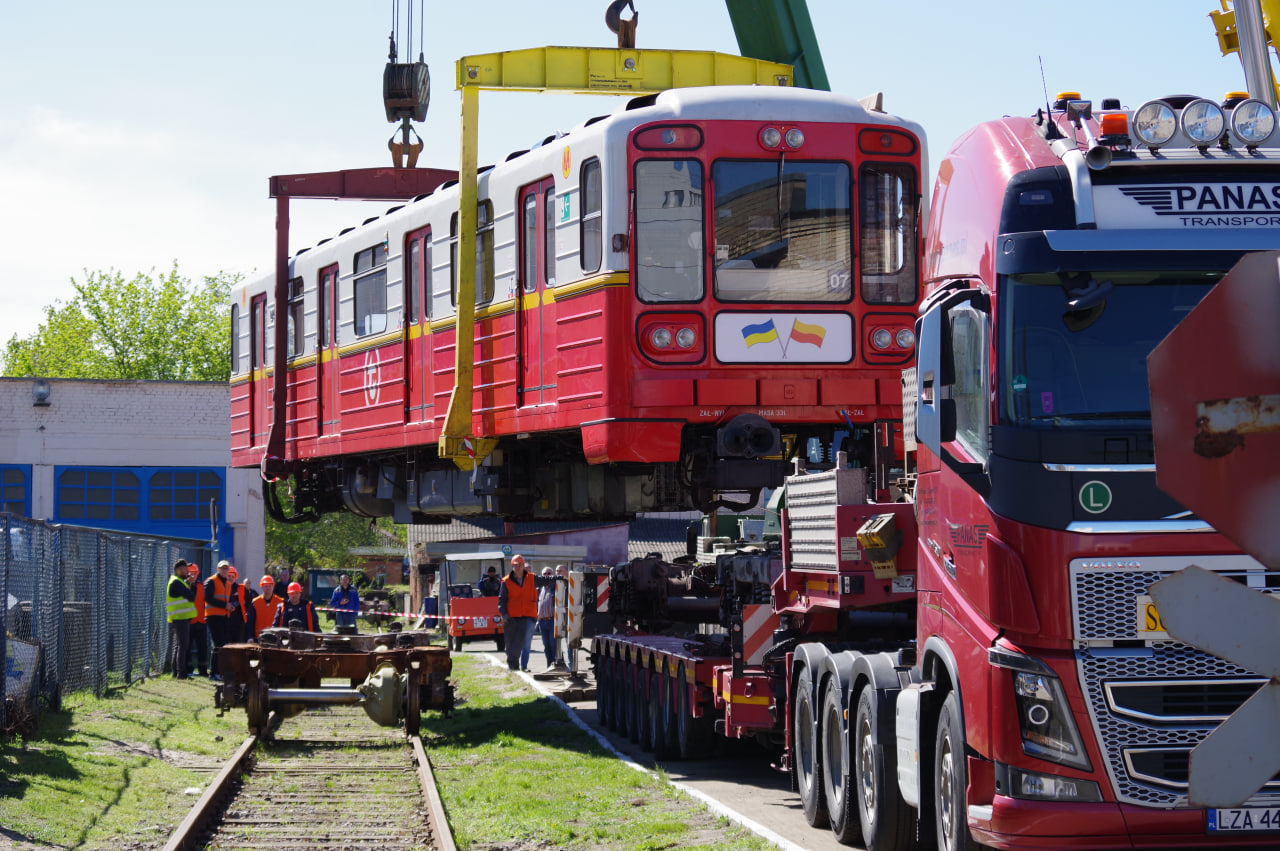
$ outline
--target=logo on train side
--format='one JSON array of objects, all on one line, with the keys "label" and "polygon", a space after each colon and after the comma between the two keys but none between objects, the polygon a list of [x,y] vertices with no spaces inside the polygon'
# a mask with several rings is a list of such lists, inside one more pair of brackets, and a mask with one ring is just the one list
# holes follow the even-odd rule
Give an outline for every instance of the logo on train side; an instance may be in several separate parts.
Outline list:
[{"label": "logo on train side", "polygon": [[569,146],[565,146],[563,150],[562,159],[562,173],[565,178],[569,178],[571,167],[571,152]]},{"label": "logo on train side", "polygon": [[371,349],[366,352],[363,366],[364,389],[367,402],[370,406],[377,404],[380,392],[380,364],[377,349]]}]

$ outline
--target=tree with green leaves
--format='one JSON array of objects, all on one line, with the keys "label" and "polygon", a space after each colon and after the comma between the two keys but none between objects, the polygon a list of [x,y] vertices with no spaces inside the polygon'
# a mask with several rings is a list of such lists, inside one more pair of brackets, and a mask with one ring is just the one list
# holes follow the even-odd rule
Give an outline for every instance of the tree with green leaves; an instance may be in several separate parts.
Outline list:
[{"label": "tree with green leaves", "polygon": [[[266,520],[266,564],[271,567],[281,566],[332,569],[350,569],[360,560],[349,551],[355,547],[403,545],[404,540],[388,517],[374,521],[344,512],[323,514],[317,522],[282,523],[272,519],[268,513]],[[292,514],[292,506],[288,496],[282,493],[280,499],[286,514]]]},{"label": "tree with green leaves", "polygon": [[179,275],[176,263],[166,275],[137,273],[131,280],[114,270],[86,272],[83,281],[71,280],[76,293],[72,299],[45,307],[45,321],[29,337],[12,336],[1,354],[4,376],[56,378],[227,381],[230,375],[230,335],[229,300],[231,288],[242,276],[224,273],[195,282]]}]

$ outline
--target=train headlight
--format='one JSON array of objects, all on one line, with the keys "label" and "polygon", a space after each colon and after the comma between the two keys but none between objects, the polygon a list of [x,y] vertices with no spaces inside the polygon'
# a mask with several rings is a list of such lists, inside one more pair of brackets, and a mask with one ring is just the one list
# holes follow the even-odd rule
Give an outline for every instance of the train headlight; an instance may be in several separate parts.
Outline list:
[{"label": "train headlight", "polygon": [[692,348],[696,341],[696,335],[693,329],[685,327],[679,329],[675,337],[676,344],[681,348],[686,349]]},{"label": "train headlight", "polygon": [[805,139],[804,134],[799,128],[790,128],[785,135],[785,140],[788,147],[795,148],[799,148],[803,146]]},{"label": "train headlight", "polygon": [[1222,109],[1217,103],[1201,98],[1189,104],[1182,110],[1181,121],[1183,132],[1194,144],[1202,146],[1212,144],[1221,138],[1225,125],[1225,117]]},{"label": "train headlight", "polygon": [[895,337],[895,340],[899,348],[905,349],[909,349],[913,347],[915,343],[915,335],[911,329],[903,328],[898,331]]},{"label": "train headlight", "polygon": [[662,349],[669,348],[672,342],[672,335],[669,329],[662,327],[658,327],[651,332],[650,341],[655,348]]},{"label": "train headlight", "polygon": [[1258,146],[1265,142],[1273,135],[1276,125],[1276,116],[1273,110],[1264,102],[1254,99],[1248,99],[1236,105],[1232,111],[1230,123],[1233,133],[1247,146]]},{"label": "train headlight", "polygon": [[874,331],[872,335],[872,345],[876,348],[882,350],[886,350],[892,345],[893,335],[888,329],[881,328]]},{"label": "train headlight", "polygon": [[779,146],[782,140],[782,135],[778,128],[772,127],[765,127],[760,134],[760,141],[763,146],[767,148],[775,148]]},{"label": "train headlight", "polygon": [[1173,109],[1167,104],[1161,101],[1151,101],[1141,106],[1133,115],[1132,132],[1141,143],[1150,147],[1159,147],[1167,143],[1175,134],[1177,126],[1177,118]]}]

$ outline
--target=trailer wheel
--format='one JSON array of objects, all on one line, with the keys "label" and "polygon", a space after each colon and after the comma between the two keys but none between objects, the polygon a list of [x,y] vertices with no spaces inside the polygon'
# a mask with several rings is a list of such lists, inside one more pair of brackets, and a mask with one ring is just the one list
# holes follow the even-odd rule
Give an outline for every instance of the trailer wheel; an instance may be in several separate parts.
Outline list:
[{"label": "trailer wheel", "polygon": [[599,725],[605,729],[611,729],[611,714],[612,710],[611,701],[611,660],[607,657],[601,655],[597,659],[595,670],[597,717]]},{"label": "trailer wheel", "polygon": [[822,827],[828,825],[828,817],[820,779],[822,766],[819,744],[819,727],[812,703],[811,691],[802,682],[796,690],[793,714],[793,769],[806,820],[811,827]]},{"label": "trailer wheel", "polygon": [[834,676],[824,689],[819,740],[821,744],[820,760],[821,774],[831,830],[839,843],[851,845],[858,844],[862,838],[860,821],[852,789],[856,781],[849,747],[846,743],[845,714],[842,690]]},{"label": "trailer wheel", "polygon": [[682,663],[678,669],[676,681],[673,685],[675,694],[675,703],[674,714],[676,726],[676,747],[681,758],[697,759],[706,757],[710,753],[713,742],[711,726],[706,716],[695,718],[690,700],[690,691],[685,667]]},{"label": "trailer wheel", "polygon": [[630,718],[629,708],[630,704],[626,680],[627,664],[622,658],[615,658],[612,667],[612,687],[611,702],[613,710],[612,715],[614,725],[612,729],[621,736],[625,738],[628,733]]},{"label": "trailer wheel", "polygon": [[667,759],[675,759],[680,757],[675,700],[675,693],[681,686],[681,682],[672,678],[664,678],[660,692],[661,703],[660,714],[665,740]]},{"label": "trailer wheel", "polygon": [[958,694],[952,690],[945,699],[939,716],[934,757],[934,779],[937,846],[940,851],[980,851],[985,847],[973,839],[967,827],[966,793],[967,777],[964,734]]},{"label": "trailer wheel", "polygon": [[850,750],[853,761],[852,787],[861,826],[862,842],[869,851],[906,851],[915,835],[915,811],[904,802],[896,784],[896,742],[886,743],[877,740],[878,704],[874,690],[869,687],[860,693],[851,734]]},{"label": "trailer wheel", "polygon": [[632,742],[643,747],[647,745],[648,737],[648,721],[647,674],[644,668],[638,665],[632,665],[629,680],[631,689],[632,723],[629,728],[629,735]]},{"label": "trailer wheel", "polygon": [[666,689],[665,677],[661,671],[653,671],[649,678],[649,703],[648,748],[656,759],[667,759],[670,752],[668,727],[665,723],[664,702],[663,694]]}]

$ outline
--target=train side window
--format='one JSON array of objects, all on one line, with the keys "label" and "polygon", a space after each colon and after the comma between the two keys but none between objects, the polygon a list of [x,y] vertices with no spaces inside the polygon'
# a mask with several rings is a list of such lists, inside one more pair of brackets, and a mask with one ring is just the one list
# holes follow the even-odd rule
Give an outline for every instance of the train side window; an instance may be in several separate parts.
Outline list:
[{"label": "train side window", "polygon": [[317,346],[322,349],[327,347],[336,340],[330,339],[334,336],[331,332],[333,321],[333,299],[335,283],[337,276],[337,269],[336,264],[319,271],[319,301],[317,313],[318,321]]},{"label": "train side window", "polygon": [[635,283],[637,296],[644,302],[684,302],[700,300],[704,292],[703,234],[704,230],[703,183],[703,166],[699,161],[666,159],[637,161],[634,174],[635,196]]},{"label": "train side window", "polygon": [[289,280],[288,291],[287,338],[287,354],[290,359],[303,353],[305,326],[305,308],[303,278],[297,277]]},{"label": "train side window", "polygon": [[525,199],[522,211],[522,288],[524,292],[534,292],[537,288],[537,268],[538,264],[537,249],[537,199],[535,194],[528,194]]},{"label": "train side window", "polygon": [[240,310],[238,304],[232,304],[231,309],[230,323],[231,329],[231,360],[233,371],[239,373],[244,372],[244,366],[241,362],[240,323]]},{"label": "train side window", "polygon": [[910,165],[875,163],[863,167],[860,174],[860,215],[861,293],[864,301],[877,304],[911,304],[917,300],[918,193],[914,169]]},{"label": "train side window", "polygon": [[418,321],[420,303],[425,305],[424,317],[430,318],[431,272],[431,236],[430,229],[425,229],[409,234],[405,253],[406,309],[410,324]]},{"label": "train side window", "polygon": [[[475,270],[476,305],[489,303],[494,297],[494,225],[492,200],[483,200],[477,204],[477,218]],[[452,302],[456,307],[458,284],[458,260],[457,256],[458,236],[458,216],[456,212],[450,218],[450,265],[452,280]]]},{"label": "train side window", "polygon": [[555,212],[555,194],[554,187],[549,187],[544,194],[545,255],[544,260],[544,281],[547,286],[554,286],[556,281],[556,235]]},{"label": "train side window", "polygon": [[354,292],[355,332],[358,337],[384,332],[387,327],[387,277],[386,270],[387,252],[385,244],[379,244],[356,253],[354,260],[355,273]]},{"label": "train side window", "polygon": [[584,272],[594,272],[600,270],[603,250],[602,185],[600,161],[596,158],[591,158],[582,164],[580,180],[580,200],[581,208],[580,231],[580,259],[581,267]]}]

